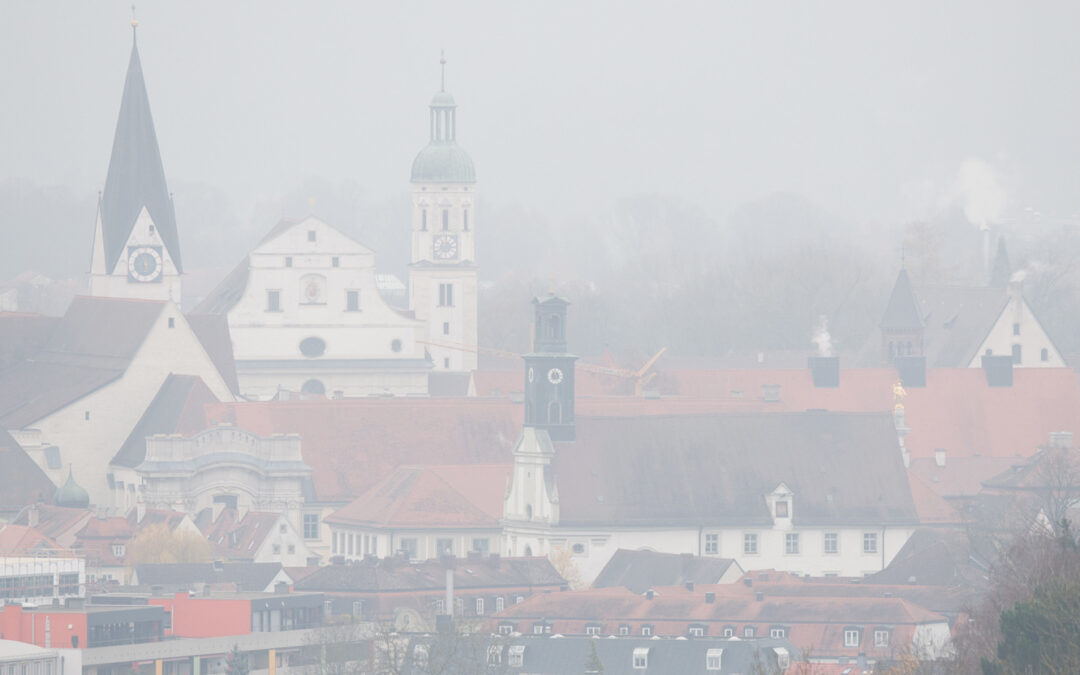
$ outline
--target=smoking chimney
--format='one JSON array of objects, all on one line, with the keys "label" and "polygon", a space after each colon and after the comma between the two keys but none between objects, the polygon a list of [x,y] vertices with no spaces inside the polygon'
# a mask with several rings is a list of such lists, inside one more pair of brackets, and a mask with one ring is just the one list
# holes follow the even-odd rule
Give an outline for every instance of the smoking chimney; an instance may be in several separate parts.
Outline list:
[{"label": "smoking chimney", "polygon": [[839,386],[839,358],[830,356],[826,357],[817,356],[808,358],[808,366],[811,371],[814,386],[818,388],[833,388]]}]

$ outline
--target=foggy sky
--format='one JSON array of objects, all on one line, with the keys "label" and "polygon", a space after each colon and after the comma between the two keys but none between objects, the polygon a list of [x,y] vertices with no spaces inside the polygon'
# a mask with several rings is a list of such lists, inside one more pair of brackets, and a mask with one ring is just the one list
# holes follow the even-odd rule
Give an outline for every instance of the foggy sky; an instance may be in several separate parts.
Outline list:
[{"label": "foggy sky", "polygon": [[[405,193],[412,159],[427,140],[427,103],[439,86],[439,48],[448,53],[447,88],[458,99],[459,141],[474,157],[483,198],[545,210],[552,218],[607,210],[619,198],[641,194],[671,195],[721,215],[741,203],[776,191],[800,194],[847,220],[872,228],[930,216],[966,190],[987,190],[992,218],[1016,220],[1027,206],[1058,219],[1079,213],[1080,155],[1077,8],[1074,3],[811,3],[501,2],[138,2],[139,46],[169,186],[197,182],[223,190],[243,220],[258,200],[270,200],[312,178],[357,183],[375,200]],[[6,2],[0,10],[0,148],[0,179],[18,177],[91,195],[103,186],[131,42],[130,2]],[[974,160],[978,176],[963,178],[962,167]],[[92,213],[78,232],[89,237]]]}]

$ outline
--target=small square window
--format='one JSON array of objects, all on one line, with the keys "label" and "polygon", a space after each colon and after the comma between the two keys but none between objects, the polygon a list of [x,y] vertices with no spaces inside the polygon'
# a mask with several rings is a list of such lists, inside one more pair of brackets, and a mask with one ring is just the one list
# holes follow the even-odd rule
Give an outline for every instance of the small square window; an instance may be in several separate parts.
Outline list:
[{"label": "small square window", "polygon": [[825,533],[824,538],[824,553],[830,555],[838,553],[839,546],[838,541],[838,533]]},{"label": "small square window", "polygon": [[653,633],[652,626],[646,625],[641,627],[641,635],[644,637],[651,637]]},{"label": "small square window", "polygon": [[890,639],[890,631],[881,629],[879,629],[874,631],[874,646],[879,648],[888,647]]},{"label": "small square window", "polygon": [[715,533],[705,534],[705,554],[710,555],[714,555],[718,554],[719,548],[719,535]]},{"label": "small square window", "polygon": [[751,638],[755,637],[756,633],[756,628],[753,626],[744,626],[744,637]]},{"label": "small square window", "polygon": [[287,547],[287,552],[290,554],[295,554],[295,545],[290,543]]},{"label": "small square window", "polygon": [[1019,336],[1020,334],[1020,328],[1021,328],[1019,323],[1013,323],[1012,331],[1014,336]]},{"label": "small square window", "polygon": [[782,639],[786,637],[786,629],[781,627],[779,628],[770,628],[770,637],[774,639]]},{"label": "small square window", "polygon": [[864,533],[863,544],[863,551],[867,554],[874,554],[878,552],[877,533]]},{"label": "small square window", "polygon": [[621,624],[618,629],[619,636],[628,636],[630,633],[630,626],[627,624]]},{"label": "small square window", "polygon": [[273,552],[273,554],[278,555],[281,553],[281,546],[278,544],[274,544],[272,548]]},{"label": "small square window", "polygon": [[591,625],[585,627],[586,635],[592,636],[595,635],[599,635],[600,631],[600,626]]},{"label": "small square window", "polygon": [[168,328],[175,328],[175,318],[173,317],[169,317],[168,320]]},{"label": "small square window", "polygon": [[744,554],[749,555],[756,555],[758,552],[758,539],[757,534],[749,533],[744,534]]},{"label": "small square window", "polygon": [[732,627],[725,627],[722,632],[722,636],[726,638],[730,638],[734,636],[736,630]]},{"label": "small square window", "polygon": [[844,647],[858,647],[860,642],[859,629],[844,629]]},{"label": "small square window", "polygon": [[267,290],[267,302],[266,311],[271,312],[277,312],[281,311],[281,305],[280,298],[281,294],[279,290]]},{"label": "small square window", "polygon": [[785,553],[789,555],[797,555],[800,551],[800,542],[798,533],[787,533],[785,537]]},{"label": "small square window", "polygon": [[283,523],[279,525],[279,532],[282,533],[286,533],[287,531],[287,525]]}]

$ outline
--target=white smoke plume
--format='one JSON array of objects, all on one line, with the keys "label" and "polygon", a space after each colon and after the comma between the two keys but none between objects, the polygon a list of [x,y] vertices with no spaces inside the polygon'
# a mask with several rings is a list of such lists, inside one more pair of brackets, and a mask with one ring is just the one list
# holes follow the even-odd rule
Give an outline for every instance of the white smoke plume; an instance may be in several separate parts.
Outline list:
[{"label": "white smoke plume", "polygon": [[1008,200],[1008,195],[999,178],[997,170],[989,163],[977,158],[969,158],[962,163],[955,184],[955,194],[962,204],[965,216],[970,223],[980,228],[985,228],[1000,221]]},{"label": "white smoke plume", "polygon": [[816,345],[819,357],[831,357],[833,354],[833,348],[831,336],[828,330],[828,318],[824,315],[820,315],[811,341]]}]

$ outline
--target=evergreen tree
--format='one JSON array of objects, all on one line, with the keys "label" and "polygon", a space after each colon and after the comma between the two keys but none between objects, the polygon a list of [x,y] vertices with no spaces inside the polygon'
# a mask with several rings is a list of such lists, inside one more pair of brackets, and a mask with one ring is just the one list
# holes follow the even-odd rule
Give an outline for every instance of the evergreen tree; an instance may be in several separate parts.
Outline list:
[{"label": "evergreen tree", "polygon": [[238,645],[234,645],[233,649],[227,654],[226,658],[228,675],[248,675],[250,670],[246,655],[240,651]]},{"label": "evergreen tree", "polygon": [[601,674],[605,671],[597,652],[595,640],[589,640],[590,652],[585,663],[585,673],[590,674]]}]

